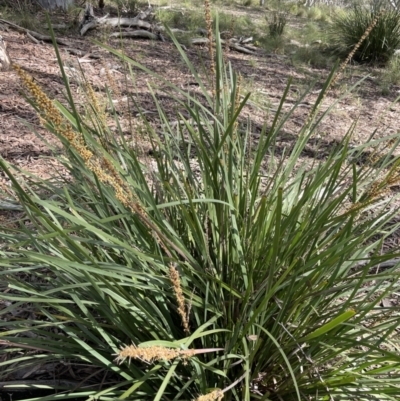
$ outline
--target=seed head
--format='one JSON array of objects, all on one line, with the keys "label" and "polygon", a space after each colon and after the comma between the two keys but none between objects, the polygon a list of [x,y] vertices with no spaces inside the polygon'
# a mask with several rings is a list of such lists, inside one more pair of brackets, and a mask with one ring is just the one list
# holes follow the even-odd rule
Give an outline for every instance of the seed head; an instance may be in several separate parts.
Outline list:
[{"label": "seed head", "polygon": [[178,312],[181,317],[183,327],[185,332],[188,333],[190,332],[189,325],[184,296],[183,295],[179,273],[173,264],[170,265],[169,273],[170,279],[173,285],[174,292],[178,305]]},{"label": "seed head", "polygon": [[223,391],[219,389],[209,393],[208,394],[199,396],[195,401],[215,401],[213,400],[221,401],[223,398]]},{"label": "seed head", "polygon": [[141,348],[137,347],[133,344],[134,345],[127,346],[121,349],[117,356],[116,361],[119,365],[127,359],[131,360],[132,359],[138,359],[143,361],[149,363],[160,360],[172,360],[178,358],[182,358],[186,359],[191,357],[195,355],[195,350],[184,350],[162,347],[161,346],[143,347]]}]

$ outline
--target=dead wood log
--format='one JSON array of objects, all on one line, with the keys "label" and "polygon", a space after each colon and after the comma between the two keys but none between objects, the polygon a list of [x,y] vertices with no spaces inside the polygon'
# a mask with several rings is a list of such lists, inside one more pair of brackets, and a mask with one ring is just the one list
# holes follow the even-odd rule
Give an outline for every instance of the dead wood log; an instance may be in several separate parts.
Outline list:
[{"label": "dead wood log", "polygon": [[[253,55],[255,52],[248,49],[242,46],[241,46],[237,43],[230,40],[229,39],[228,44],[229,48],[245,54]],[[209,43],[208,38],[195,38],[191,40],[191,44],[196,45],[204,45]],[[221,43],[225,45],[226,41],[221,39]]]},{"label": "dead wood log", "polygon": [[[40,41],[51,42],[52,42],[52,40],[51,36],[40,34],[34,31],[28,30],[6,20],[0,19],[0,22],[6,24],[16,31],[27,34],[29,33],[31,36]],[[62,39],[56,38],[56,41],[58,44],[68,46],[69,42]]]},{"label": "dead wood log", "polygon": [[111,37],[136,37],[145,38],[153,40],[157,40],[159,37],[155,34],[151,32],[144,30],[136,30],[136,31],[116,32],[113,33],[108,36]]},{"label": "dead wood log", "polygon": [[245,44],[247,45],[242,46],[249,50],[254,51],[252,52],[256,52],[260,49],[257,47],[249,44]]},{"label": "dead wood log", "polygon": [[245,47],[238,45],[240,44],[234,43],[229,43],[229,48],[245,54],[254,55],[255,53],[256,52],[252,51]]},{"label": "dead wood log", "polygon": [[6,46],[6,44],[1,35],[0,38],[0,71],[6,71],[10,68],[11,62],[11,61],[7,53]]},{"label": "dead wood log", "polygon": [[149,29],[153,26],[148,22],[140,19],[134,18],[112,18],[102,17],[104,18],[99,18],[88,23],[84,25],[80,31],[81,36],[85,35],[89,30],[96,28],[100,26],[108,26],[113,28],[118,27],[135,27]]},{"label": "dead wood log", "polygon": [[93,9],[88,8],[85,12],[84,20],[80,23],[80,32],[81,36],[85,35],[89,30],[96,28],[100,26],[108,26],[113,28],[118,27],[135,27],[149,29],[153,26],[150,23],[144,20],[152,13],[152,8],[148,7],[145,11],[140,12],[136,17],[132,18],[108,18],[108,15],[104,17],[100,18],[95,17],[93,13]]},{"label": "dead wood log", "polygon": [[[191,34],[192,32],[187,30],[183,30],[178,28],[169,28],[169,31],[173,33],[174,34]],[[160,32],[164,32],[164,34],[167,30],[164,26],[160,24],[156,24],[156,25],[152,27],[154,32],[155,31]]]},{"label": "dead wood log", "polygon": [[87,24],[96,19],[96,18],[93,11],[93,7],[91,3],[89,2],[87,2],[82,20],[80,23],[79,28],[79,30],[80,32],[83,27],[83,26]]},{"label": "dead wood log", "polygon": [[34,37],[28,32],[26,34],[29,39],[34,43],[36,44],[40,44],[40,41]]}]

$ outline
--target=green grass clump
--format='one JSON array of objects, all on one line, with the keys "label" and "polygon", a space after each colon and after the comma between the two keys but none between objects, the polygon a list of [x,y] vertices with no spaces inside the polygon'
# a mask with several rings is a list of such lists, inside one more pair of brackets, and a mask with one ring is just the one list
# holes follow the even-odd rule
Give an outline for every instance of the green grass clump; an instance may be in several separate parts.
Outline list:
[{"label": "green grass clump", "polygon": [[0,16],[4,19],[11,21],[16,24],[26,29],[33,30],[41,32],[44,31],[43,27],[39,25],[37,19],[33,18],[32,19],[32,15],[38,12],[39,8],[37,4],[32,4],[32,2],[25,0],[15,1],[7,0],[0,4],[1,10]]},{"label": "green grass clump", "polygon": [[337,15],[334,19],[330,35],[330,41],[336,52],[344,57],[351,51],[363,35],[366,29],[374,20],[378,16],[380,16],[375,26],[355,54],[353,58],[357,61],[362,62],[380,62],[384,63],[388,61],[396,49],[400,48],[400,11],[392,8],[384,9],[382,2],[376,2],[372,3],[367,6],[357,2],[353,6],[349,12],[345,14]]},{"label": "green grass clump", "polygon": [[314,21],[309,21],[301,27],[301,31],[297,30],[292,33],[297,37],[301,37],[302,41],[309,44],[317,40],[321,40],[325,41],[327,36],[326,31],[320,24]]},{"label": "green grass clump", "polygon": [[278,54],[282,54],[285,52],[286,46],[286,41],[284,37],[282,36],[275,36],[265,35],[259,39],[259,42],[264,49],[268,52],[273,52]]},{"label": "green grass clump", "polygon": [[[391,156],[400,139],[387,137],[386,148],[381,149],[382,140],[349,148],[352,131],[326,155],[311,163],[301,158],[327,112],[317,113],[335,75],[331,73],[290,147],[282,146],[279,136],[298,104],[286,113],[281,112],[290,89],[289,81],[271,124],[265,124],[256,141],[252,122],[243,113],[250,95],[241,91],[241,80],[225,62],[217,28],[214,72],[210,72],[210,81],[202,79],[174,38],[177,47],[200,91],[185,91],[115,49],[105,47],[131,66],[146,72],[169,91],[169,101],[175,103],[176,114],[172,120],[154,94],[160,122],[156,128],[142,116],[142,122],[152,146],[152,160],[143,158],[128,141],[108,93],[107,99],[118,133],[110,132],[92,91],[87,84],[89,120],[77,111],[67,78],[63,72],[69,107],[48,99],[34,81],[18,68],[34,107],[65,148],[56,158],[64,170],[51,181],[20,174],[1,158],[0,167],[13,185],[3,197],[12,197],[25,210],[17,229],[0,229],[0,273],[9,288],[0,295],[7,302],[0,312],[0,378],[3,382],[42,366],[52,366],[59,363],[88,374],[72,385],[46,384],[47,389],[67,391],[70,398],[117,400],[277,400],[394,400],[400,396],[399,369],[398,307],[380,303],[399,292],[400,274],[396,262],[384,270],[379,264],[398,256],[397,250],[382,252],[383,241],[399,228],[390,188],[398,183],[398,159]],[[101,372],[102,387],[88,387],[94,372]],[[362,163],[366,146],[374,148],[377,157]],[[41,399],[54,401],[64,396],[60,394]],[[91,381],[98,386],[98,375]]]},{"label": "green grass clump", "polygon": [[322,46],[318,44],[313,44],[307,46],[299,47],[295,47],[296,50],[294,52],[291,56],[291,60],[295,63],[306,64],[316,68],[331,68],[334,63],[332,59],[329,55],[326,49]]},{"label": "green grass clump", "polygon": [[267,16],[267,21],[268,25],[269,35],[273,37],[278,37],[283,35],[287,21],[287,17],[286,13],[280,12],[273,12],[271,16],[268,18]]}]

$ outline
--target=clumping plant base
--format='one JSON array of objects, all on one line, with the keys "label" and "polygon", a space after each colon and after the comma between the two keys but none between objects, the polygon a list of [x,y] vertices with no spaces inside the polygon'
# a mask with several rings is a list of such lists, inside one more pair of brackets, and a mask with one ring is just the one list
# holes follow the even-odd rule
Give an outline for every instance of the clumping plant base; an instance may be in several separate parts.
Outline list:
[{"label": "clumping plant base", "polygon": [[[111,113],[107,116],[93,99],[86,114],[78,113],[56,48],[67,92],[68,106],[50,100],[22,69],[15,66],[43,123],[65,146],[59,160],[72,179],[56,182],[16,176],[7,162],[0,158],[0,167],[10,180],[15,199],[24,207],[25,215],[18,228],[1,230],[0,273],[8,284],[8,292],[0,297],[11,303],[0,315],[12,314],[27,303],[32,312],[30,319],[0,319],[1,350],[0,379],[5,382],[24,369],[60,363],[73,367],[89,366],[107,376],[88,375],[87,382],[102,383],[102,388],[86,388],[79,383],[71,389],[46,384],[54,393],[45,400],[58,400],[57,391],[68,391],[68,397],[138,400],[146,399],[197,400],[396,400],[400,395],[400,347],[397,331],[400,317],[398,305],[380,306],[387,298],[398,300],[400,277],[397,248],[382,254],[382,243],[400,228],[391,202],[399,200],[395,188],[399,181],[399,159],[392,157],[400,140],[395,136],[350,148],[352,130],[328,156],[311,165],[299,165],[298,160],[326,113],[320,113],[322,101],[347,64],[331,73],[292,147],[278,152],[279,133],[297,106],[284,115],[282,108],[290,88],[289,82],[271,126],[264,125],[258,142],[254,144],[252,124],[241,115],[251,94],[240,95],[240,79],[225,61],[218,28],[212,38],[210,80],[203,81],[172,34],[171,37],[201,91],[201,98],[181,89],[114,49],[103,46],[131,66],[144,70],[170,90],[170,96],[176,105],[178,125],[172,124],[155,95],[154,100],[163,129],[162,139],[143,115],[143,125],[152,144],[155,169],[141,162],[135,150],[126,141],[121,127],[116,135],[109,133],[105,118],[119,119],[108,96]],[[368,164],[361,161],[366,147],[374,148]],[[95,95],[84,85],[88,98]],[[211,5],[206,1],[206,17]]]}]

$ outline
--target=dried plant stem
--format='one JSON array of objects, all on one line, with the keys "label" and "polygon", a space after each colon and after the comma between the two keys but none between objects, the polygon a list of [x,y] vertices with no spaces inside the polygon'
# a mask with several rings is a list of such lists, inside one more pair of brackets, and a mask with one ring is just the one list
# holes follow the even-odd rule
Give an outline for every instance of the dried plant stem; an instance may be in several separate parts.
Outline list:
[{"label": "dried plant stem", "polygon": [[371,23],[367,28],[362,36],[354,47],[352,51],[348,54],[347,58],[342,62],[335,76],[330,85],[332,87],[335,85],[338,80],[348,64],[351,60],[361,45],[363,43],[377,23],[383,14],[384,14],[385,10],[383,9],[377,14]]},{"label": "dried plant stem", "polygon": [[[238,75],[236,90],[235,98],[234,113],[236,114],[237,110],[238,111],[240,104],[240,92],[241,88],[242,78],[241,74]],[[234,142],[235,142],[237,138],[238,118],[237,118],[234,124],[233,129],[233,136],[232,138]]]},{"label": "dried plant stem", "polygon": [[101,128],[104,133],[107,129],[106,115],[103,109],[100,107],[98,99],[96,95],[90,82],[86,81],[83,87],[85,92],[87,95],[89,101],[92,106],[95,113],[100,123]]},{"label": "dried plant stem", "polygon": [[213,45],[212,19],[211,17],[210,4],[209,0],[204,0],[205,17],[207,28],[208,43],[209,47],[210,65],[210,70],[212,83],[213,93],[215,96],[215,85],[214,80],[216,71],[215,68],[214,52]]},{"label": "dried plant stem", "polygon": [[121,96],[120,90],[112,74],[105,61],[102,62],[102,63],[107,79],[109,86],[109,87],[112,91],[115,97],[116,96]]}]

